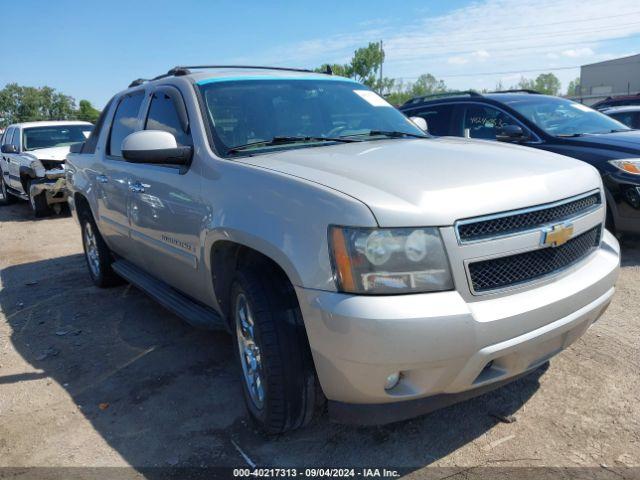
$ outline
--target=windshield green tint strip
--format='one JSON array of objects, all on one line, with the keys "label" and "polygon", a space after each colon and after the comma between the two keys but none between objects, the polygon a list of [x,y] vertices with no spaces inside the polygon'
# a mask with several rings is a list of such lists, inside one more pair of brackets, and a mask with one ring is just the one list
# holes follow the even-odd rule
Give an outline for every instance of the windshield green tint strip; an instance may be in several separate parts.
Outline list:
[{"label": "windshield green tint strip", "polygon": [[241,81],[270,80],[278,80],[289,81],[293,80],[322,81],[339,81],[361,85],[354,80],[342,77],[322,76],[315,77],[307,76],[293,76],[289,77],[281,76],[263,76],[257,75],[255,76],[241,76],[219,77],[214,77],[201,80],[195,83],[200,86],[212,83]]}]

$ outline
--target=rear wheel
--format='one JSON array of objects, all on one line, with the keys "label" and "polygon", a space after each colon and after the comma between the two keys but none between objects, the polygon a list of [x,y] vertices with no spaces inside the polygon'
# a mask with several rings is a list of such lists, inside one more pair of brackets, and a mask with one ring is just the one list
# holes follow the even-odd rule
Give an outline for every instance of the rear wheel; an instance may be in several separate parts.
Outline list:
[{"label": "rear wheel", "polygon": [[31,181],[27,185],[27,193],[29,196],[29,202],[33,213],[36,218],[41,218],[47,216],[51,214],[51,209],[47,202],[46,193],[43,192],[32,197],[30,193],[31,189]]},{"label": "rear wheel", "polygon": [[85,257],[91,278],[95,285],[102,288],[119,284],[124,281],[114,273],[111,267],[112,259],[111,253],[103,239],[92,217],[87,214],[83,214],[80,218],[83,243]]},{"label": "rear wheel", "polygon": [[282,273],[269,266],[249,266],[238,271],[231,291],[231,312],[242,376],[242,383],[245,402],[251,417],[265,433],[275,434],[293,430],[309,423],[324,401],[317,379],[300,310],[292,287]]}]

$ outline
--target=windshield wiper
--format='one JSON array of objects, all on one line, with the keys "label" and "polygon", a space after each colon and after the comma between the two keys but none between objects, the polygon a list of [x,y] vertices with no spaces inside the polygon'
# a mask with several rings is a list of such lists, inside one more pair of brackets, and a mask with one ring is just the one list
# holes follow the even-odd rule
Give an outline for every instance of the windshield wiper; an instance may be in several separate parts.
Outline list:
[{"label": "windshield wiper", "polygon": [[350,135],[348,135],[349,137],[358,136],[386,136],[390,138],[402,138],[406,137],[423,138],[432,138],[426,135],[416,134],[407,132],[395,131],[371,130],[369,132]]},{"label": "windshield wiper", "polygon": [[289,144],[308,141],[329,142],[338,142],[347,143],[356,142],[360,140],[338,137],[306,136],[275,136],[268,140],[263,140],[235,146],[228,149],[226,153],[234,153],[246,150],[254,147],[263,146],[272,146]]},{"label": "windshield wiper", "polygon": [[564,138],[568,138],[584,136],[586,134],[580,133],[573,133],[571,134],[560,134],[554,135],[557,137]]}]

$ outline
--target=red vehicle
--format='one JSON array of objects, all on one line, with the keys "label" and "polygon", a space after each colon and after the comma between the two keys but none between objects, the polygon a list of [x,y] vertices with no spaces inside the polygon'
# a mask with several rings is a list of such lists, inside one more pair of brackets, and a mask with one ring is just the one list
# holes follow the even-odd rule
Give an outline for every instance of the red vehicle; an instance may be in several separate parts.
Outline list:
[{"label": "red vehicle", "polygon": [[632,95],[615,96],[609,97],[605,99],[595,103],[592,108],[599,110],[612,107],[634,105],[640,105],[640,92]]}]

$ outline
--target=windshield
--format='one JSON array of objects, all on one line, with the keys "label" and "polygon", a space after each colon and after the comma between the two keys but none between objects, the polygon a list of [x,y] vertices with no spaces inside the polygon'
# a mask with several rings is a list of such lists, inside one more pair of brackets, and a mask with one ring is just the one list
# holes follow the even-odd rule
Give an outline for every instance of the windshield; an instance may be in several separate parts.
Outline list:
[{"label": "windshield", "polygon": [[284,148],[331,144],[331,139],[357,138],[371,134],[372,138],[380,139],[377,134],[391,138],[389,132],[418,136],[425,136],[424,132],[418,128],[402,114],[383,99],[363,85],[347,80],[273,78],[275,79],[225,80],[208,80],[198,83],[206,106],[208,119],[215,134],[217,146],[221,148],[223,153],[252,153]]},{"label": "windshield", "polygon": [[613,131],[630,130],[625,125],[599,112],[579,103],[564,99],[551,97],[532,96],[532,99],[520,99],[506,100],[505,103],[550,135],[559,136],[573,136],[586,134],[609,133]]},{"label": "windshield", "polygon": [[33,127],[24,129],[23,134],[23,150],[27,151],[45,148],[69,146],[72,144],[83,142],[87,139],[94,125],[63,125],[61,126]]}]

